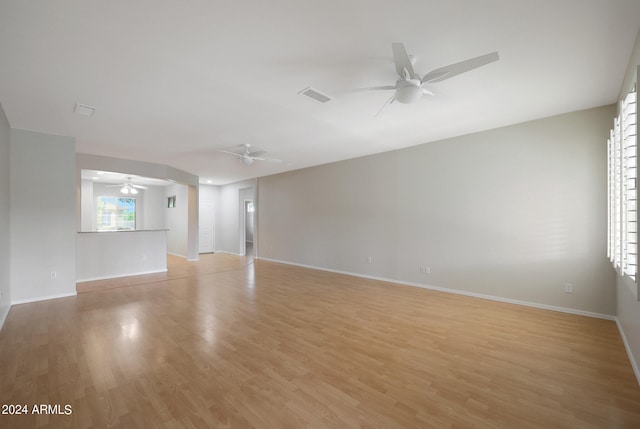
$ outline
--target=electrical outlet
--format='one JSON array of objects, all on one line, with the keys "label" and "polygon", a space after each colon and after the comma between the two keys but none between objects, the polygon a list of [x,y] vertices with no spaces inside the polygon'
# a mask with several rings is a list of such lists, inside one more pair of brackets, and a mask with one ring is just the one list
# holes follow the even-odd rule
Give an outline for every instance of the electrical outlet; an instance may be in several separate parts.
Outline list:
[{"label": "electrical outlet", "polygon": [[571,283],[566,283],[564,286],[564,292],[568,294],[572,293],[573,290],[572,285]]},{"label": "electrical outlet", "polygon": [[51,271],[51,279],[56,279],[57,277],[57,272],[55,271]]}]

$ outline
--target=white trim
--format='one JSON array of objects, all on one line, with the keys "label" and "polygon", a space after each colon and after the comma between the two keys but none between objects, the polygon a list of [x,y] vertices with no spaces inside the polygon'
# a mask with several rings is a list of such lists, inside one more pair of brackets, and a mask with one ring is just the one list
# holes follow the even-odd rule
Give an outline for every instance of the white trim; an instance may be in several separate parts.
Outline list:
[{"label": "white trim", "polygon": [[137,272],[126,274],[121,274],[113,276],[114,275],[108,276],[94,277],[86,279],[77,279],[76,282],[77,283],[93,281],[112,279],[126,277],[134,276],[152,274],[169,272],[167,268],[162,270],[146,271],[141,272]]},{"label": "white trim", "polygon": [[170,255],[180,257],[186,259],[187,259],[187,256],[171,252],[166,252]]},{"label": "white trim", "polygon": [[[5,307],[0,307],[0,332],[8,316],[11,307],[10,305]],[[6,311],[3,310],[6,308]]]},{"label": "white trim", "polygon": [[324,271],[353,276],[363,278],[397,284],[433,290],[443,292],[507,303],[524,306],[548,310],[614,321],[616,318],[615,316],[581,310],[543,304],[478,293],[455,289],[441,287],[418,283],[402,281],[394,279],[372,276],[352,272],[337,270],[284,261],[261,257],[256,259],[262,260]]},{"label": "white trim", "polygon": [[187,259],[188,262],[198,262],[199,260],[199,258],[194,258],[196,259]]},{"label": "white trim", "polygon": [[[217,250],[213,252],[216,253],[220,253],[232,255],[237,256],[244,256],[246,255],[241,255],[238,253],[231,252],[227,251],[219,250]],[[278,261],[273,261],[276,262]]]},{"label": "white trim", "polygon": [[73,293],[53,295],[39,297],[35,298],[31,298],[22,300],[12,301],[12,306],[15,305],[23,304],[42,301],[53,299],[65,298],[69,297],[73,297],[77,295],[77,292],[74,291]]},{"label": "white trim", "polygon": [[633,370],[639,385],[640,385],[640,369],[638,365],[633,356],[632,351],[628,342],[621,323],[616,316],[615,320],[620,334],[622,339],[629,359]]}]

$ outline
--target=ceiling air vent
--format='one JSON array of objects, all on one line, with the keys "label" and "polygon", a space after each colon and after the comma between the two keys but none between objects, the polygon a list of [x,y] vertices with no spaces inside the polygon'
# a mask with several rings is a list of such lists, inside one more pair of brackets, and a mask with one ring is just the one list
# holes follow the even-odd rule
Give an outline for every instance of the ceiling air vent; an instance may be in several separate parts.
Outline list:
[{"label": "ceiling air vent", "polygon": [[82,116],[92,116],[96,108],[92,106],[77,103],[74,110],[75,113]]},{"label": "ceiling air vent", "polygon": [[298,93],[298,94],[303,95],[312,99],[317,102],[321,103],[325,103],[333,99],[331,97],[316,90],[310,87],[307,87]]}]

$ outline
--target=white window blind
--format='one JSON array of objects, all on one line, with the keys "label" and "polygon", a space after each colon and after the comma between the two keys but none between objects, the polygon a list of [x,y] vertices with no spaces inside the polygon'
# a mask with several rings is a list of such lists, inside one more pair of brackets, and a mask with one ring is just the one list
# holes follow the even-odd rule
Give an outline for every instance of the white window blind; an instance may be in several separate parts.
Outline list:
[{"label": "white window blind", "polygon": [[619,116],[615,118],[608,142],[608,255],[616,269],[620,269],[622,274],[636,279],[637,267],[638,236],[637,229],[637,103],[636,91],[628,94],[621,103]]}]

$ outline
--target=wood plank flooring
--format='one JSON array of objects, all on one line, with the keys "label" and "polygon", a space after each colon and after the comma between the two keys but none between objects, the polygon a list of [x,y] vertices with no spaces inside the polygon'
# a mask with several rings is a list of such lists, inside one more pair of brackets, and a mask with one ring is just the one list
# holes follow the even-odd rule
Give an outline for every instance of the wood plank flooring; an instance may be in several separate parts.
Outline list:
[{"label": "wood plank flooring", "polygon": [[272,263],[217,254],[204,256],[199,263],[174,262],[164,279],[120,279],[110,285],[86,285],[89,292],[74,297],[13,306],[0,335],[0,404],[58,404],[71,406],[71,415],[0,415],[0,427],[9,428],[293,428],[640,428],[640,391],[614,322],[541,310]]}]

